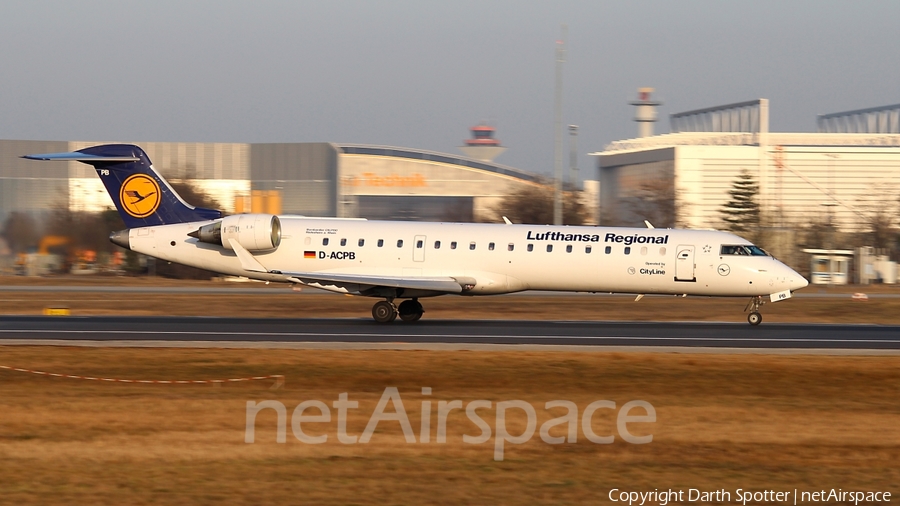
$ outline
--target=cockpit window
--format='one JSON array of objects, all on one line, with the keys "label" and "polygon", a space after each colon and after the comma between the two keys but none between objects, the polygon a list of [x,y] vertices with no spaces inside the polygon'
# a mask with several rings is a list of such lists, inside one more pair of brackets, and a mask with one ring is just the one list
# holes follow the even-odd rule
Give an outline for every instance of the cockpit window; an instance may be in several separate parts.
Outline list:
[{"label": "cockpit window", "polygon": [[753,245],[721,245],[720,255],[732,255],[755,256],[770,256],[765,250]]}]

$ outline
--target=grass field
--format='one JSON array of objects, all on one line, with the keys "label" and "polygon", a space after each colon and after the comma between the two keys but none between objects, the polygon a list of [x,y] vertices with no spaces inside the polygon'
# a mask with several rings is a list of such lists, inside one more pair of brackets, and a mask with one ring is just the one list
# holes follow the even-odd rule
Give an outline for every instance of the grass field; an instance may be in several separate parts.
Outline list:
[{"label": "grass field", "polygon": [[[0,370],[0,503],[9,504],[605,504],[610,489],[645,490],[674,488],[779,490],[858,489],[899,492],[900,474],[900,363],[896,357],[850,357],[626,353],[268,350],[79,349],[59,347],[0,347],[2,364],[62,373],[135,379],[204,379],[284,374],[287,382],[281,390],[270,390],[271,380],[214,387],[207,385],[132,385],[46,377]],[[479,435],[479,428],[458,409],[447,417],[447,443],[435,443],[437,401],[490,400],[492,408],[478,412],[494,430],[496,402],[521,399],[535,407],[538,428],[548,419],[565,414],[563,408],[543,409],[548,400],[570,400],[582,411],[593,400],[612,400],[618,408],[632,400],[648,401],[656,410],[656,422],[629,425],[634,435],[653,435],[651,444],[627,444],[618,432],[613,410],[598,410],[591,426],[596,435],[616,435],[611,445],[588,442],[579,422],[576,443],[546,444],[537,434],[523,445],[506,444],[504,461],[494,461],[495,435],[484,444],[464,444],[462,435]],[[303,423],[308,435],[329,435],[326,444],[304,444],[292,435],[290,413],[303,400],[321,400],[329,406],[345,391],[360,407],[349,411],[346,433],[360,436],[386,387],[397,387],[416,437],[420,436],[422,400],[431,400],[431,443],[406,443],[398,421],[381,422],[368,444],[342,444],[337,441],[336,410],[330,423]],[[277,399],[288,409],[287,443],[276,444],[276,415],[272,409],[258,414],[255,444],[244,443],[246,402]],[[504,424],[514,436],[525,431],[524,411],[509,410]],[[565,435],[565,425],[552,429],[551,436]],[[422,395],[422,387],[432,387],[431,396]]]},{"label": "grass field", "polygon": [[[879,490],[900,493],[900,357],[733,355],[628,352],[552,352],[142,349],[0,346],[0,364],[66,374],[129,379],[194,380],[284,374],[285,387],[271,391],[272,380],[212,385],[140,385],[57,378],[0,369],[0,504],[607,504],[610,489],[641,491],[696,488],[704,490]],[[75,314],[271,316],[292,317],[368,317],[373,299],[332,295],[287,294],[255,283],[238,285],[259,288],[260,294],[183,294],[59,292],[0,292],[0,314],[40,314],[45,306],[66,305]],[[622,320],[745,320],[743,299],[648,297],[637,303],[626,297],[562,296],[446,297],[424,300],[428,319],[472,318]],[[841,298],[797,298],[763,307],[765,322],[900,323],[900,298],[872,298],[866,302],[851,301],[848,288],[834,290]],[[335,402],[343,392],[360,405],[347,416],[347,434],[360,436],[387,387],[397,387],[416,439],[421,437],[422,402],[430,402],[430,442],[407,443],[398,421],[379,422],[369,443],[339,443]],[[615,436],[612,445],[589,442],[580,419],[586,407],[597,400],[612,400],[618,410],[628,401],[644,400],[655,408],[656,422],[626,425],[635,436],[653,436],[650,444],[629,444],[620,433],[615,410],[599,409],[588,425],[595,434]],[[505,444],[503,461],[495,460],[497,402],[515,400],[529,402],[537,416],[535,435],[523,444]],[[490,401],[490,408],[477,411],[492,430],[491,438],[480,444],[464,443],[463,435],[477,436],[481,431],[462,409],[452,410],[446,419],[446,443],[437,443],[437,403],[458,400],[463,407],[475,400]],[[544,406],[550,400],[569,400],[577,406],[576,442],[550,445],[540,438],[540,426],[567,411]],[[331,422],[303,422],[307,434],[329,436],[324,444],[302,443],[290,427],[295,406],[316,399],[333,408]],[[83,280],[5,278],[0,284],[64,286],[68,284],[193,287],[210,283],[98,278]],[[286,408],[286,443],[277,444],[276,415],[270,408],[258,414],[254,444],[245,443],[247,401],[277,400]],[[514,437],[527,429],[525,412],[511,408],[503,424]],[[870,294],[894,294],[894,287],[871,287]],[[550,436],[566,435],[566,425],[551,428]]]}]

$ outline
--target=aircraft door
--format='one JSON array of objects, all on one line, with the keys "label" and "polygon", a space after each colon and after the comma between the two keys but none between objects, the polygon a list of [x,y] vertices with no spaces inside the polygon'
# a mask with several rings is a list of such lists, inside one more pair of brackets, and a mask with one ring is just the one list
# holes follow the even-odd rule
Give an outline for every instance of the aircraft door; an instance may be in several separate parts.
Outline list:
[{"label": "aircraft door", "polygon": [[695,274],[694,251],[694,245],[679,245],[676,250],[675,281],[688,282],[695,282],[696,280]]},{"label": "aircraft door", "polygon": [[413,260],[416,262],[423,262],[424,260],[425,250],[426,236],[422,235],[418,235],[414,237],[413,252]]}]

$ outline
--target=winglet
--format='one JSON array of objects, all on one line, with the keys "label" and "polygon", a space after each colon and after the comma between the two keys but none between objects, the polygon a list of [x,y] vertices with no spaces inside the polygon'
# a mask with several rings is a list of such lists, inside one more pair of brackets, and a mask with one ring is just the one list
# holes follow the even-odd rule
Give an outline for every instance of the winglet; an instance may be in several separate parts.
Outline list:
[{"label": "winglet", "polygon": [[240,261],[242,267],[245,271],[268,273],[269,271],[263,266],[256,259],[252,254],[233,238],[229,238],[229,243]]},{"label": "winglet", "polygon": [[513,223],[505,216],[502,217],[506,225],[510,225]]},{"label": "winglet", "polygon": [[648,229],[652,229],[656,228],[647,220],[644,220],[644,224],[646,225]]}]

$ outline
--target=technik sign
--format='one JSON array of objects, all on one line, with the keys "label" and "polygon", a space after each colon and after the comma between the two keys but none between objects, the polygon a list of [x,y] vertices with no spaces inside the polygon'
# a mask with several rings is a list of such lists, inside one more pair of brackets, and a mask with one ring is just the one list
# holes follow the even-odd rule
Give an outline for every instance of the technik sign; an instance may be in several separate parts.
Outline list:
[{"label": "technik sign", "polygon": [[[537,232],[529,230],[526,237],[527,240],[542,241],[586,242],[600,242],[600,234],[577,234],[554,231],[544,232]],[[626,245],[639,244],[667,244],[669,236],[654,236],[637,234],[629,235],[620,235],[613,233],[607,233],[604,237],[604,243],[621,243]]]},{"label": "technik sign", "polygon": [[416,173],[402,176],[397,174],[381,175],[370,172],[366,172],[359,175],[350,175],[342,178],[342,184],[349,187],[385,187],[389,188],[404,187],[408,187],[419,188],[428,186],[428,181],[422,174]]}]

